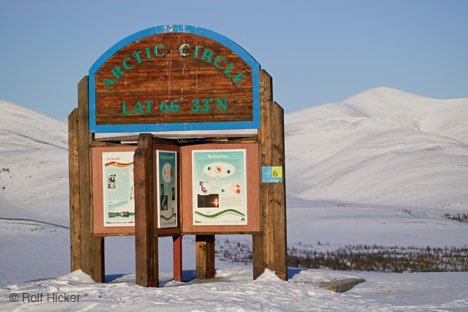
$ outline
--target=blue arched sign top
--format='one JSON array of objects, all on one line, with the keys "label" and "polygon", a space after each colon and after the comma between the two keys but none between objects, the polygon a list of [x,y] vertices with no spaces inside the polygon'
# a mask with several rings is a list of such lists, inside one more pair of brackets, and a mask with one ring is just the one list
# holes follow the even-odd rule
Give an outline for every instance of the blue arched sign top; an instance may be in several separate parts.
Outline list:
[{"label": "blue arched sign top", "polygon": [[260,104],[259,77],[260,65],[247,51],[231,40],[215,32],[199,27],[184,25],[166,25],[146,29],[133,34],[121,40],[99,57],[89,70],[89,119],[91,132],[142,132],[258,129],[260,124]]}]

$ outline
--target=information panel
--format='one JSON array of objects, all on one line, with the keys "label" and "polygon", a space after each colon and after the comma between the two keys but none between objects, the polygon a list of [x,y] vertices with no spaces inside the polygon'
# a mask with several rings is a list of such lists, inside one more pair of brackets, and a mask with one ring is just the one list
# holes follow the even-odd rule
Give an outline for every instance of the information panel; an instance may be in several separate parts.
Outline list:
[{"label": "information panel", "polygon": [[212,144],[189,145],[180,147],[182,180],[181,185],[182,198],[181,203],[181,219],[182,233],[186,234],[237,233],[260,233],[260,218],[259,193],[260,177],[258,143],[226,143]]},{"label": "information panel", "polygon": [[240,149],[238,150],[201,150],[192,152],[192,189],[193,198],[192,202],[193,208],[193,225],[247,225],[247,198],[246,167],[246,149]]},{"label": "information panel", "polygon": [[135,221],[135,210],[134,169],[134,154],[137,147],[131,146],[114,146],[112,147],[95,147],[91,148],[92,172],[93,198],[93,234],[98,235],[130,235],[134,233]]},{"label": "information panel", "polygon": [[104,193],[104,222],[103,226],[134,226],[135,222],[134,182],[133,172],[134,164],[133,160],[134,152],[106,152],[102,154],[102,168],[103,176],[102,180]]},{"label": "information panel", "polygon": [[178,184],[177,179],[178,175],[177,168],[177,152],[173,151],[169,151],[157,150],[156,155],[156,160],[158,173],[157,196],[158,228],[168,228],[177,227],[178,195],[177,197],[178,188],[177,190]]}]

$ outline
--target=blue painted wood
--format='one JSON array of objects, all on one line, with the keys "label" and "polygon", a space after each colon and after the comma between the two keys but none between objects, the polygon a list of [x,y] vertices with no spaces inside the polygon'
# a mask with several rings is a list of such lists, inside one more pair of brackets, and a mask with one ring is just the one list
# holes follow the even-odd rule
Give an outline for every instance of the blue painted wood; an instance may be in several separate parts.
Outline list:
[{"label": "blue painted wood", "polygon": [[[152,132],[175,131],[216,130],[257,129],[260,127],[260,98],[259,81],[260,65],[246,50],[230,39],[220,34],[210,30],[195,26],[187,25],[164,25],[146,29],[133,34],[119,41],[98,58],[89,71],[89,122],[90,132],[100,133],[123,132]],[[129,44],[148,36],[166,33],[186,33],[193,34],[209,38],[229,48],[245,61],[251,68],[252,72],[253,116],[253,121],[225,122],[205,122],[183,123],[137,124],[109,125],[96,125],[96,118],[95,74],[104,63],[113,55],[118,51]]]}]

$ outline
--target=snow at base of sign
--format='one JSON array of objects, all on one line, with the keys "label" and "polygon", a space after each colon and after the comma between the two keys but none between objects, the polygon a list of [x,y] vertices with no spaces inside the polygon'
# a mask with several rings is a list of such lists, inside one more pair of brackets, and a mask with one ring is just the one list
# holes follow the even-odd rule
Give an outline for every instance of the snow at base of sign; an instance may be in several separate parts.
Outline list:
[{"label": "snow at base of sign", "polygon": [[[134,275],[125,276],[110,283],[94,283],[89,276],[81,271],[76,271],[57,278],[5,285],[0,290],[0,311],[61,311],[65,310],[98,311],[268,311],[448,311],[466,311],[468,307],[468,282],[468,273],[413,273],[409,274],[395,273],[345,272],[336,271],[292,269],[289,273],[291,279],[287,282],[277,280],[272,272],[268,270],[254,282],[251,278],[251,268],[218,269],[216,282],[195,283],[191,282],[182,283],[170,281],[170,274],[162,274],[161,288],[146,288],[135,285]],[[344,279],[351,277],[363,278],[367,281],[358,285],[346,293],[336,293],[319,287],[321,283]],[[23,294],[42,294],[46,296],[53,293],[79,296],[78,302],[48,302],[45,298],[42,302],[28,303]],[[9,302],[13,293],[18,295],[18,302]]]},{"label": "snow at base of sign", "polygon": [[256,282],[278,282],[282,280],[276,276],[275,272],[272,271],[268,269],[266,269],[264,273],[259,277],[256,280]]}]

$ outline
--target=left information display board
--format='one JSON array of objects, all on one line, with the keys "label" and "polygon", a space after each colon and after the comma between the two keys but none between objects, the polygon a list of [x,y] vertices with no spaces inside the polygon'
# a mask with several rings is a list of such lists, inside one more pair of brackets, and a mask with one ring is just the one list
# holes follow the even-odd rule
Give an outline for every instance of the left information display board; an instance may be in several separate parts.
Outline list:
[{"label": "left information display board", "polygon": [[136,147],[130,146],[120,146],[118,147],[96,147],[92,149],[93,177],[93,233],[98,235],[103,234],[134,235],[135,217],[134,186],[133,174],[134,170],[134,165],[133,160]]}]

